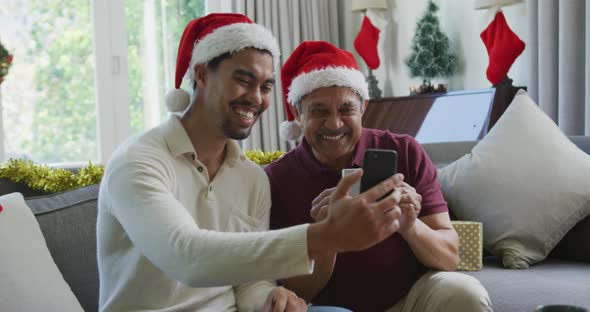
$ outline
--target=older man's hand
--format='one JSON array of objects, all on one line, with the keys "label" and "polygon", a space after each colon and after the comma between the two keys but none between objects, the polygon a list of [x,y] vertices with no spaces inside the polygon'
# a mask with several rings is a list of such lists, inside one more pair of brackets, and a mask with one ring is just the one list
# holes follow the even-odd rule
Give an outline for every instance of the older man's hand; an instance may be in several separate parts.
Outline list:
[{"label": "older man's hand", "polygon": [[409,229],[413,227],[418,216],[421,210],[422,196],[416,192],[416,189],[405,182],[403,174],[395,174],[396,188],[400,190],[402,195],[399,204],[402,214],[400,220],[399,219],[400,225],[398,231],[401,235]]},{"label": "older man's hand", "polygon": [[283,287],[275,287],[269,294],[265,303],[263,307],[263,312],[292,312],[307,311],[307,305],[304,299],[298,297],[295,293]]},{"label": "older man's hand", "polygon": [[316,197],[312,202],[312,208],[310,212],[311,217],[317,222],[321,221],[326,218],[328,210],[328,206],[330,201],[330,197],[336,188],[337,187],[333,187],[325,190]]}]

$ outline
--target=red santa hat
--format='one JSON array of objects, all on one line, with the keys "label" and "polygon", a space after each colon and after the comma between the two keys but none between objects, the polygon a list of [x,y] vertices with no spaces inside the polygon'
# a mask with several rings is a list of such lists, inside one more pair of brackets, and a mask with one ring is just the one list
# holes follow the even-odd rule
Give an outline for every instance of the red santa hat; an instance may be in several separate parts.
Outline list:
[{"label": "red santa hat", "polygon": [[179,44],[175,76],[175,89],[170,91],[166,96],[166,105],[169,112],[183,112],[190,104],[190,95],[180,88],[183,79],[186,75],[192,86],[194,82],[194,70],[192,70],[196,64],[206,64],[215,58],[227,52],[233,53],[249,47],[269,51],[272,55],[276,69],[278,67],[280,53],[278,44],[276,39],[269,30],[262,26],[254,23],[246,15],[230,13],[213,13],[189,22],[184,31]]},{"label": "red santa hat", "polygon": [[303,41],[293,52],[282,67],[281,74],[282,86],[287,116],[287,120],[282,123],[279,131],[282,138],[288,140],[297,140],[301,135],[301,128],[295,121],[289,105],[294,105],[306,95],[319,88],[335,86],[349,87],[356,92],[364,99],[369,99],[368,87],[364,75],[360,72],[359,67],[352,53],[338,48],[326,41]]}]

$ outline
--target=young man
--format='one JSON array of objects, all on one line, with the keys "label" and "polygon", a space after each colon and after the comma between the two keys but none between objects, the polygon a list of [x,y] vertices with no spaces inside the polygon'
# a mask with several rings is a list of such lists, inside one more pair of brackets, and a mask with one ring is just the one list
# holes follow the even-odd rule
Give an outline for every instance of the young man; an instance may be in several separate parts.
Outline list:
[{"label": "young man", "polygon": [[[458,237],[451,224],[447,207],[436,179],[436,170],[423,149],[412,137],[361,127],[362,114],[368,102],[367,86],[352,54],[323,41],[308,41],[298,46],[283,66],[281,75],[290,124],[281,130],[283,134],[294,134],[292,140],[302,132],[292,132],[300,126],[304,136],[299,146],[265,168],[270,180],[272,197],[271,228],[281,228],[311,222],[321,222],[326,216],[326,198],[341,179],[341,169],[362,167],[364,151],[369,148],[392,149],[398,152],[398,173],[396,177],[396,188],[402,190],[400,227],[398,231],[382,242],[364,251],[345,253],[334,253],[316,260],[313,274],[284,280],[283,284],[303,298],[316,304],[338,305],[357,311],[491,311],[491,305],[486,291],[478,281],[467,275],[453,272],[458,262]],[[299,125],[292,123],[295,118]]]},{"label": "young man", "polygon": [[[384,205],[373,201],[394,186],[392,178],[356,199],[345,195],[359,175],[342,182],[332,198],[326,222],[296,226],[285,230],[264,232],[269,227],[270,197],[268,181],[263,171],[244,156],[234,139],[242,139],[248,136],[253,125],[269,104],[274,81],[273,72],[279,56],[277,41],[268,30],[239,14],[212,14],[192,21],[187,25],[179,45],[175,81],[176,90],[167,96],[167,107],[182,116],[173,115],[161,125],[126,141],[116,151],[106,168],[100,189],[97,231],[100,286],[99,311],[106,311],[281,311],[298,311],[307,309],[305,302],[286,289],[264,280],[270,280],[311,273],[313,261],[330,253],[368,248],[397,231],[401,210],[396,206],[402,194],[398,191],[388,197]],[[191,101],[187,93],[178,89],[186,72],[195,91]]]}]

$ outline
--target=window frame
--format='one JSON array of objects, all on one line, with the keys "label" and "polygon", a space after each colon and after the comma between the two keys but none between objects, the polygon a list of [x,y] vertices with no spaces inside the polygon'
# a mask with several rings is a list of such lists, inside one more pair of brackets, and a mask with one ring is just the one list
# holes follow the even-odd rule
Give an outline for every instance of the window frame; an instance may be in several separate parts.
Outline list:
[{"label": "window frame", "polygon": [[116,0],[91,0],[92,16],[93,46],[95,58],[95,88],[96,100],[98,161],[103,164],[107,163],[117,146],[123,142],[131,133],[129,81],[128,72],[128,61],[127,26],[125,12],[125,2]]}]

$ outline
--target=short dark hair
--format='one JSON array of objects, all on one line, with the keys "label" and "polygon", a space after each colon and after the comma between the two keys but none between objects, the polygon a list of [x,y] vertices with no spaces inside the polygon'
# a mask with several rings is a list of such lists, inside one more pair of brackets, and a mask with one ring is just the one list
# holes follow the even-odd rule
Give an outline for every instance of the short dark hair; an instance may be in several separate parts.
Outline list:
[{"label": "short dark hair", "polygon": [[[212,60],[207,63],[208,68],[212,71],[216,71],[223,60],[230,58],[233,54],[234,53],[239,51],[231,51],[230,52],[226,52],[212,59]],[[272,56],[271,52],[265,49],[260,49],[252,47],[250,48],[245,48],[248,49],[254,49],[262,53],[266,53]],[[246,49],[244,49],[240,50],[241,51]]]},{"label": "short dark hair", "polygon": [[[233,53],[232,51],[228,51],[216,57],[209,61],[206,65],[208,69],[214,72],[216,72],[220,65],[222,61],[232,57]],[[262,53],[267,53],[272,56],[271,52],[265,49],[251,48],[257,50]],[[193,90],[196,90],[196,78],[193,84]]]},{"label": "short dark hair", "polygon": [[231,57],[232,55],[232,53],[230,52],[226,52],[214,58],[207,63],[207,67],[212,71],[217,71],[217,70],[219,66],[222,61]]}]

